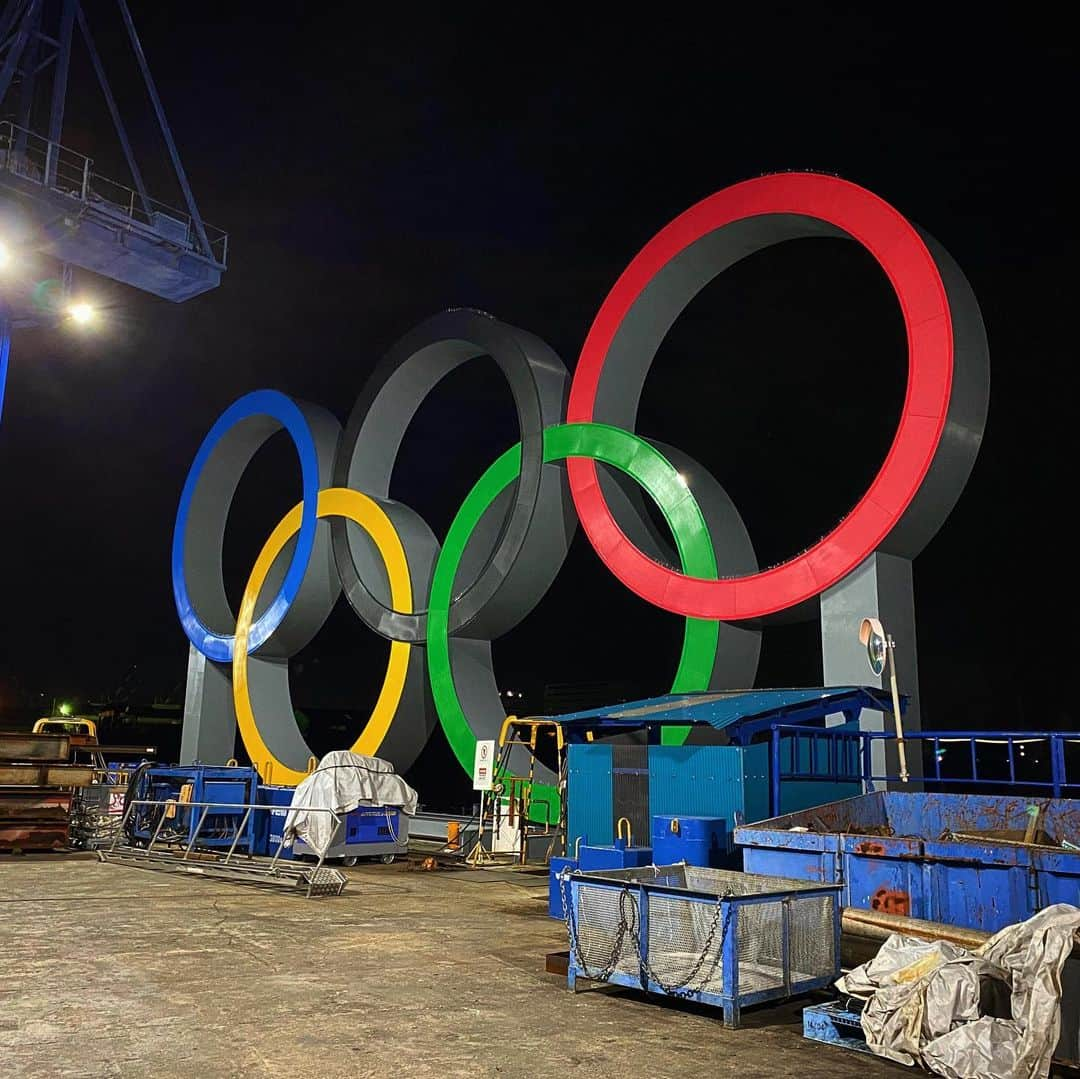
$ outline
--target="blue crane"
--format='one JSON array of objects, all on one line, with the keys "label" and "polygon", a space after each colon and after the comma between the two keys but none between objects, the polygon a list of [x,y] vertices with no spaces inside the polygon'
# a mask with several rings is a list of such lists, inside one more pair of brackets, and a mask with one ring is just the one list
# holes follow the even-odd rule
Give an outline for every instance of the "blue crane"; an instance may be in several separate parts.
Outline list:
[{"label": "blue crane", "polygon": [[[227,264],[228,234],[204,221],[198,209],[126,1],[116,1],[184,202],[184,209],[173,208],[150,197],[81,3],[76,0],[9,0],[0,16],[0,416],[2,412],[12,327],[66,319],[78,323],[92,318],[92,308],[72,296],[73,266],[177,303],[217,287]],[[63,128],[71,55],[77,29],[114,125],[130,176],[130,184],[98,174],[92,158],[63,145]],[[60,276],[40,279],[41,259],[57,264]]]}]

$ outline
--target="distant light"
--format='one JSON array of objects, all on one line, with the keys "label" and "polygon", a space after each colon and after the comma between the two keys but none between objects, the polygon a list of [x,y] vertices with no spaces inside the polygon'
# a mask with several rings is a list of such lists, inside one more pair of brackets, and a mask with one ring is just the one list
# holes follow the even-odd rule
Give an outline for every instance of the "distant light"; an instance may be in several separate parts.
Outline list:
[{"label": "distant light", "polygon": [[71,715],[72,711],[72,704],[65,702],[59,706],[59,710],[60,714],[66,717]]},{"label": "distant light", "polygon": [[0,270],[7,268],[11,262],[11,254],[10,250],[6,244],[0,241]]},{"label": "distant light", "polygon": [[680,472],[677,475],[678,482],[684,487],[688,487],[688,478],[684,473]]},{"label": "distant light", "polygon": [[94,308],[89,303],[83,302],[78,302],[71,304],[68,308],[68,315],[77,325],[86,325],[93,321],[95,314]]}]

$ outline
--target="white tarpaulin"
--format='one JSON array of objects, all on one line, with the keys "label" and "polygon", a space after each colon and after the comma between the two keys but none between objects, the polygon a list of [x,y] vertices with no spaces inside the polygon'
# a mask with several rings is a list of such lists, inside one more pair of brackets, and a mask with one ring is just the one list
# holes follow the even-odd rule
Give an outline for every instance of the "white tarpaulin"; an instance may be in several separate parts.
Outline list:
[{"label": "white tarpaulin", "polygon": [[326,755],[311,774],[296,788],[284,826],[283,844],[290,847],[294,839],[299,838],[321,856],[333,841],[337,825],[330,813],[309,811],[330,809],[340,817],[360,806],[383,806],[400,808],[408,816],[416,815],[418,794],[396,774],[391,764],[379,758],[364,756],[347,751],[335,751]]},{"label": "white tarpaulin", "polygon": [[916,1063],[947,1079],[1045,1079],[1060,1035],[1061,973],[1080,925],[1080,908],[1057,903],[1024,922],[1004,928],[972,952],[946,942],[927,942],[895,933],[887,939],[874,959],[843,976],[836,985],[843,993],[866,1001],[861,1020],[868,1046],[878,1054],[908,1065]]}]

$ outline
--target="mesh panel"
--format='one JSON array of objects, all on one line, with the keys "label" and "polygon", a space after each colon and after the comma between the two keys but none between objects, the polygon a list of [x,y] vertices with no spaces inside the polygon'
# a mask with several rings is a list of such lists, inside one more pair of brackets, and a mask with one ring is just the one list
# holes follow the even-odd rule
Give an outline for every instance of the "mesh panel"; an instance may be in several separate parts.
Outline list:
[{"label": "mesh panel", "polygon": [[729,870],[687,866],[685,870],[685,887],[692,891],[718,895],[743,895],[777,891],[781,880],[775,877],[757,876]]},{"label": "mesh panel", "polygon": [[738,993],[742,995],[768,989],[775,989],[784,985],[783,963],[783,901],[749,904],[738,907],[737,924]]},{"label": "mesh panel", "polygon": [[348,880],[347,876],[338,870],[324,866],[311,871],[309,876],[303,876],[298,882],[298,887],[306,890],[306,881],[310,880],[311,884],[310,896],[325,895],[340,895]]},{"label": "mesh panel", "polygon": [[[620,896],[624,894],[621,889],[578,884],[574,891],[574,917],[579,950],[589,971],[596,973],[606,970],[611,966],[620,924]],[[623,974],[635,977],[639,975],[639,962],[631,931],[637,933],[638,917],[637,895],[629,893],[623,901],[623,911],[631,927],[625,934],[613,969]]]},{"label": "mesh panel", "polygon": [[834,925],[834,899],[830,897],[817,897],[792,900],[790,908],[790,959],[792,983],[833,975],[836,968]]},{"label": "mesh panel", "polygon": [[612,745],[612,825],[614,830],[620,818],[626,817],[631,823],[632,844],[640,846],[648,846],[651,840],[649,800],[648,749],[647,745]]},{"label": "mesh panel", "polygon": [[[716,904],[654,895],[649,899],[648,958],[653,975],[662,983],[669,986],[682,986],[698,964],[716,917]],[[722,923],[719,923],[704,961],[685,987],[689,990],[721,993],[723,988],[722,955]]]}]

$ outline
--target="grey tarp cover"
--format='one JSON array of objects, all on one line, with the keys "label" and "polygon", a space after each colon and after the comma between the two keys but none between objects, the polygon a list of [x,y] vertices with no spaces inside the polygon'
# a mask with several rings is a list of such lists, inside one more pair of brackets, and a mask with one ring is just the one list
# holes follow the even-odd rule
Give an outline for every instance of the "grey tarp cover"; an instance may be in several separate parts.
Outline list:
[{"label": "grey tarp cover", "polygon": [[336,824],[332,816],[325,812],[309,812],[308,808],[329,809],[342,816],[361,805],[399,807],[410,817],[416,814],[418,794],[395,773],[392,764],[379,758],[364,756],[348,751],[334,751],[322,758],[314,772],[298,785],[294,793],[284,827],[283,844],[288,847],[297,837],[322,856],[333,840]]},{"label": "grey tarp cover", "polygon": [[[839,991],[866,1001],[861,1021],[868,1045],[875,1053],[906,1064],[918,1063],[946,1079],[1045,1079],[1060,1034],[1061,971],[1073,947],[1074,934],[1080,927],[1080,908],[1056,903],[1024,922],[1004,928],[972,952],[946,942],[927,942],[897,934],[889,936],[874,959],[839,979]],[[994,988],[1005,1007],[981,1007],[994,997]],[[986,1011],[1007,1015],[1012,1018],[997,1018]]]}]

